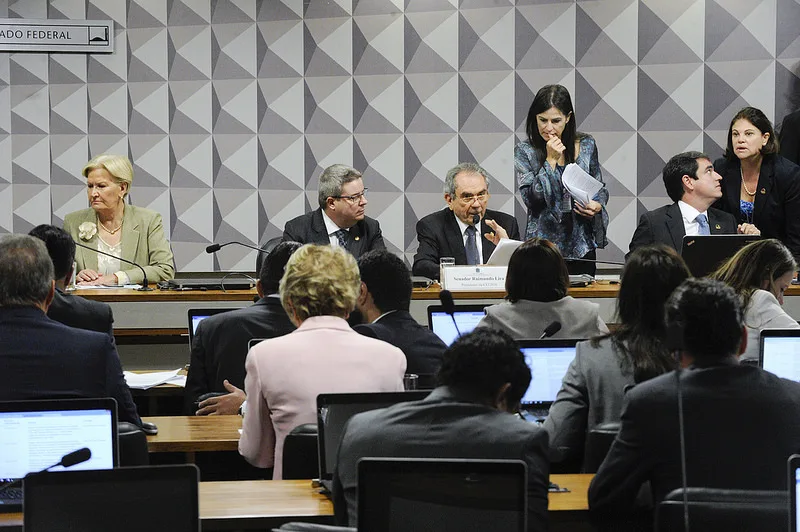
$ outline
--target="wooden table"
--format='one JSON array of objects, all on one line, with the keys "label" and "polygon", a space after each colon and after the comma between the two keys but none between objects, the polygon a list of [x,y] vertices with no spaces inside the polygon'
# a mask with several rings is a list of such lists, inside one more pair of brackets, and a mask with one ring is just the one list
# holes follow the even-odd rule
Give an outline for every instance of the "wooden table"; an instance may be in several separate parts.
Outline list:
[{"label": "wooden table", "polygon": [[[279,481],[252,481],[200,482],[199,487],[199,507],[203,530],[269,529],[290,521],[307,521],[332,523],[333,506],[330,500],[311,485],[310,480],[283,480]],[[567,523],[576,524],[578,528],[587,523],[588,506],[587,497],[588,485],[594,475],[552,475],[551,480],[563,487],[570,488],[570,493],[549,493],[549,514],[552,531],[560,529],[577,530],[572,526],[565,528],[560,526]],[[0,526],[10,531],[22,529],[22,513],[0,514]]]},{"label": "wooden table", "polygon": [[143,421],[155,423],[159,429],[157,435],[147,435],[148,449],[150,453],[165,452],[183,452],[190,453],[206,451],[238,451],[239,431],[242,426],[242,417],[234,415],[222,416],[169,416],[143,417]]}]

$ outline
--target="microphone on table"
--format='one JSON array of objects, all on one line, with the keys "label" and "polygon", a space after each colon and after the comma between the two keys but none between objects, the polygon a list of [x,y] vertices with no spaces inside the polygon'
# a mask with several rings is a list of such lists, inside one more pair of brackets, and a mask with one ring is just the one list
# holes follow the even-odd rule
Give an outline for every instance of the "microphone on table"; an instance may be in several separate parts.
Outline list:
[{"label": "microphone on table", "polygon": [[91,247],[80,243],[75,241],[76,246],[84,248],[95,252],[96,253],[110,257],[121,261],[128,264],[135,266],[141,270],[143,274],[143,279],[142,286],[136,290],[141,291],[152,291],[153,289],[148,286],[148,281],[146,273],[142,266],[132,261]]},{"label": "microphone on table", "polygon": [[441,290],[439,293],[439,298],[443,308],[444,312],[450,316],[456,329],[457,333],[457,337],[461,337],[461,333],[458,327],[456,320],[454,316],[455,310],[455,306],[452,294],[449,290]]},{"label": "microphone on table", "polygon": [[[55,467],[60,466],[67,468],[84,462],[90,459],[92,454],[90,448],[85,447],[69,453],[63,456],[60,461],[37,472],[29,474],[38,474],[46,472]],[[16,484],[20,483],[23,479],[20,478],[0,486],[0,494]]]},{"label": "microphone on table", "polygon": [[543,339],[548,338],[552,336],[561,330],[562,324],[558,321],[554,321],[548,325],[544,330],[542,334],[539,338],[540,340]]},{"label": "microphone on table", "polygon": [[236,241],[232,241],[221,244],[214,243],[206,247],[206,253],[210,254],[215,253],[222,248],[232,244],[236,244],[245,247],[264,253],[267,253],[267,250],[259,247],[244,243]]}]

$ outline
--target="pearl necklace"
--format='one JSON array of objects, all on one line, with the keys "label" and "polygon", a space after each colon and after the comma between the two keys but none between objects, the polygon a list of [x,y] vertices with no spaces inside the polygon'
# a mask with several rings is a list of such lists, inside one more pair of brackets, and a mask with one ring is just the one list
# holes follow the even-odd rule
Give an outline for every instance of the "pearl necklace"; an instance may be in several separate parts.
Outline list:
[{"label": "pearl necklace", "polygon": [[124,223],[124,219],[118,227],[112,230],[107,229],[102,223],[100,223],[100,227],[106,232],[111,235],[113,235],[120,231]]},{"label": "pearl necklace", "polygon": [[[750,192],[746,185],[743,173],[743,170],[740,165],[740,170],[741,180],[742,186],[746,194],[751,197],[754,197],[755,195],[756,190],[754,188],[753,192]],[[756,187],[757,189],[757,185],[756,183]]]}]

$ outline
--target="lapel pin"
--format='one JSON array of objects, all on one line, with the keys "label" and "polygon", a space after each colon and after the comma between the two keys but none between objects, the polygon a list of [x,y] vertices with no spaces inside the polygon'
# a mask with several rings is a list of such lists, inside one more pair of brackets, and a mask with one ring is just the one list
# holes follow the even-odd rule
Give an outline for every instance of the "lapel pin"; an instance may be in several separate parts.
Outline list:
[{"label": "lapel pin", "polygon": [[760,192],[762,195],[766,194],[766,190],[767,189],[763,188],[760,191]]},{"label": "lapel pin", "polygon": [[359,238],[361,237],[358,236],[354,237],[355,242],[356,241],[358,241],[361,239]]},{"label": "lapel pin", "polygon": [[719,224],[715,224],[715,229],[717,230],[721,230],[721,226]]}]

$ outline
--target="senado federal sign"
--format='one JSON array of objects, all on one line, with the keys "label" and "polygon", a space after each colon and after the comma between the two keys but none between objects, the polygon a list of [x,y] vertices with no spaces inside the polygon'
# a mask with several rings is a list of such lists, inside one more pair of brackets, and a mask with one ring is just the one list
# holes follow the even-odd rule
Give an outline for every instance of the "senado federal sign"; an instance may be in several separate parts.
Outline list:
[{"label": "senado federal sign", "polygon": [[0,51],[17,52],[72,52],[95,53],[109,53],[114,51],[114,23],[110,20],[43,20],[21,19],[0,19]]}]

